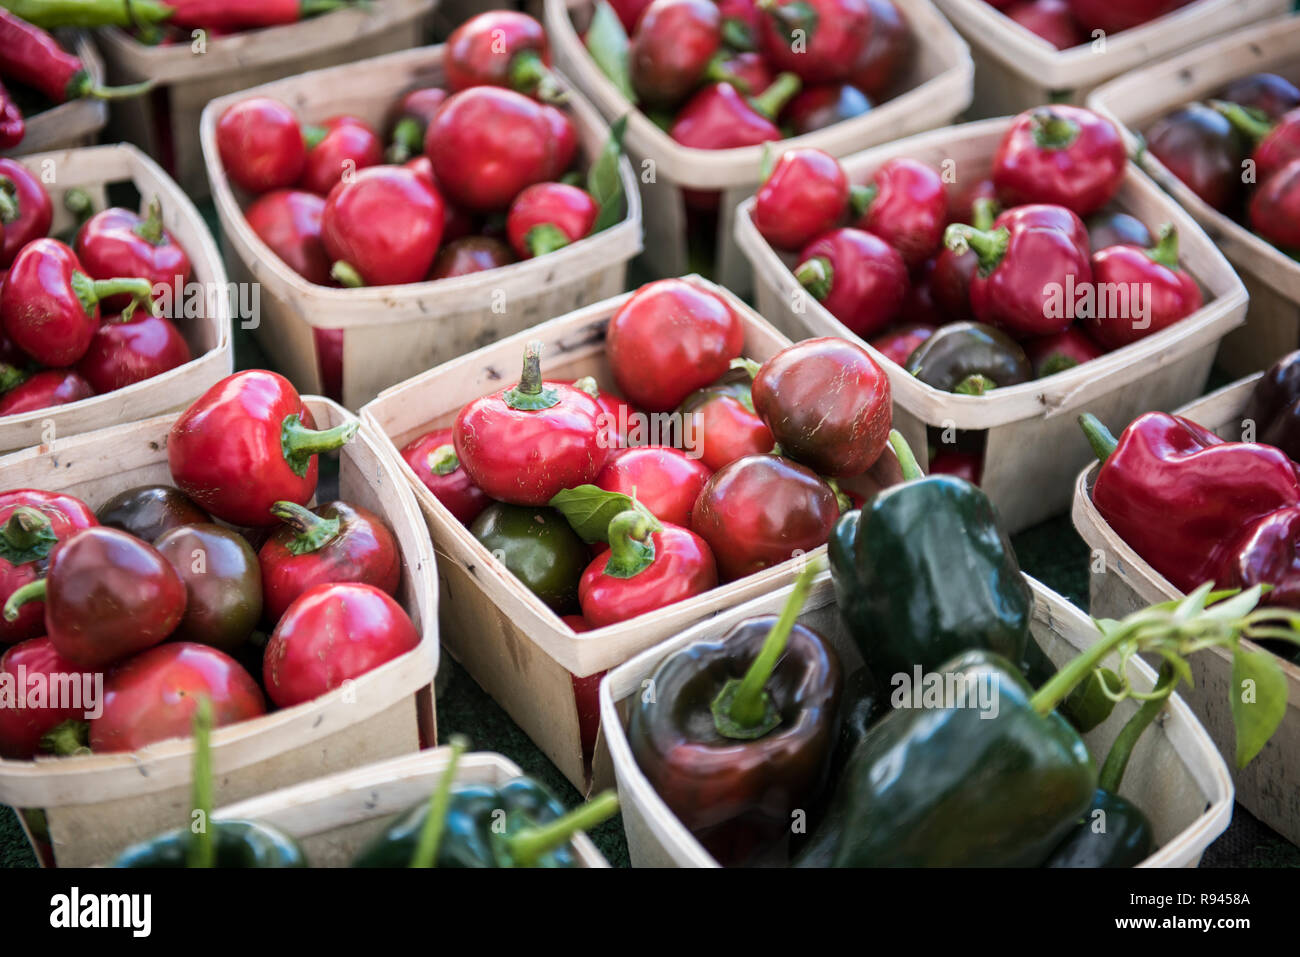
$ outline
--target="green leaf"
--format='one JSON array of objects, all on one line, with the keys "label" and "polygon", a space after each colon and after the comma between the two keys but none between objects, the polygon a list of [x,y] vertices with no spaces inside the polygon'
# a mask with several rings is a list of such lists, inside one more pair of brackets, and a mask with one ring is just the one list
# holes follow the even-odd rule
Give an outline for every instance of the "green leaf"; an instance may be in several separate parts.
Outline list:
[{"label": "green leaf", "polygon": [[622,143],[627,123],[626,114],[613,122],[609,137],[588,173],[587,190],[599,206],[599,212],[591,232],[596,233],[617,223],[623,218],[624,200],[623,185],[619,167],[622,154]]},{"label": "green leaf", "polygon": [[586,37],[586,46],[593,59],[604,74],[634,106],[638,101],[631,81],[629,66],[629,39],[621,20],[606,0],[600,0],[596,3],[593,16]]},{"label": "green leaf", "polygon": [[1233,654],[1230,702],[1236,733],[1236,762],[1239,769],[1245,767],[1262,749],[1279,725],[1285,715],[1287,703],[1287,682],[1275,656],[1266,651],[1247,651],[1237,647]]},{"label": "green leaf", "polygon": [[630,510],[639,511],[654,520],[657,531],[660,527],[656,518],[641,504],[625,494],[607,491],[591,484],[586,484],[558,492],[549,502],[549,506],[561,512],[577,534],[587,543],[608,542],[608,527],[611,520],[620,513]]},{"label": "green leaf", "polygon": [[1221,621],[1235,621],[1245,616],[1255,609],[1262,595],[1262,588],[1257,585],[1252,588],[1226,600],[1221,601],[1209,607],[1205,612],[1205,617]]}]

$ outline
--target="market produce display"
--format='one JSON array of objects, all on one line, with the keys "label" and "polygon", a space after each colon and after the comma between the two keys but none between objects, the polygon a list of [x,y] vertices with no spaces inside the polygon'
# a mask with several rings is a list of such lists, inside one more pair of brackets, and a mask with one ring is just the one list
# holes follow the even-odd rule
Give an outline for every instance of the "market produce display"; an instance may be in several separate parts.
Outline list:
[{"label": "market produce display", "polygon": [[1098,30],[1103,34],[1113,34],[1140,26],[1190,4],[1195,0],[1129,0],[1123,3],[1115,3],[1110,0],[984,0],[990,5],[1032,33],[1061,50],[1092,42]]}]

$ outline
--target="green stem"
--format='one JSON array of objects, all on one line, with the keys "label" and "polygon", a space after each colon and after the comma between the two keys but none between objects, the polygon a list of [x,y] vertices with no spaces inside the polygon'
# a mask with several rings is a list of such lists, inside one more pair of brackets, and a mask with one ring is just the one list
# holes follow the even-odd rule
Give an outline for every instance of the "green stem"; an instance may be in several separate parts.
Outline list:
[{"label": "green stem", "polygon": [[72,100],[87,97],[104,100],[118,100],[138,97],[152,90],[156,82],[152,79],[137,83],[116,87],[107,87],[97,84],[85,69],[78,71],[73,75],[65,89],[65,99]]},{"label": "green stem", "polygon": [[305,477],[312,456],[336,450],[348,442],[360,427],[359,421],[353,420],[325,430],[310,429],[303,425],[297,414],[284,418],[281,430],[281,449],[286,462],[299,477]]},{"label": "green stem", "polygon": [[590,829],[610,818],[618,812],[619,804],[615,791],[607,790],[551,822],[522,830],[506,838],[508,854],[517,867],[534,867],[541,857],[566,843],[578,832]]},{"label": "green stem", "polygon": [[66,211],[73,215],[77,230],[95,213],[93,199],[87,191],[79,187],[71,187],[63,194],[62,203]]},{"label": "green stem", "polygon": [[1078,417],[1079,424],[1093,449],[1095,456],[1099,461],[1104,463],[1116,449],[1118,441],[1114,436],[1098,418],[1090,413],[1084,413]]},{"label": "green stem", "polygon": [[41,511],[28,506],[19,506],[0,529],[0,557],[12,565],[18,565],[44,558],[48,556],[57,540],[50,521]]},{"label": "green stem", "polygon": [[152,309],[152,284],[145,278],[117,278],[94,280],[80,271],[74,271],[70,285],[81,304],[87,316],[92,315],[96,305],[108,298],[119,295],[128,295],[139,305],[149,304]]},{"label": "green stem", "polygon": [[1103,637],[1071,661],[1038,689],[1028,703],[1043,717],[1051,713],[1109,654],[1132,634],[1128,629],[1117,628],[1108,636]]},{"label": "green stem", "polygon": [[531,228],[525,235],[525,244],[534,258],[553,252],[564,247],[569,244],[569,238],[558,226],[552,223],[541,223]]},{"label": "green stem", "polygon": [[879,186],[873,182],[863,185],[854,185],[850,187],[850,207],[855,220],[861,219],[867,212],[879,193]]},{"label": "green stem", "polygon": [[651,566],[656,554],[652,536],[655,530],[655,523],[650,516],[639,510],[629,509],[620,513],[610,520],[608,531],[610,555],[603,573],[615,578],[624,579],[633,578]]},{"label": "green stem", "polygon": [[45,601],[47,589],[47,579],[42,578],[30,582],[13,591],[3,606],[3,615],[6,621],[15,621],[18,617],[22,606],[32,601]]},{"label": "green stem", "polygon": [[823,301],[829,296],[834,279],[834,272],[832,264],[828,258],[823,256],[818,256],[807,260],[799,265],[794,271],[795,278],[817,301]]},{"label": "green stem", "polygon": [[6,363],[0,363],[0,394],[6,393],[26,381],[29,376],[28,371]]},{"label": "green stem", "polygon": [[336,538],[342,529],[339,518],[329,519],[320,516],[308,509],[291,501],[277,501],[270,509],[271,514],[295,530],[298,534],[288,542],[286,547],[291,554],[298,556],[317,551]]},{"label": "green stem", "polygon": [[1042,108],[1034,112],[1032,117],[1033,137],[1037,145],[1042,148],[1055,150],[1069,148],[1077,139],[1081,130],[1076,122],[1048,108]]},{"label": "green stem", "polygon": [[161,199],[155,195],[149,204],[145,219],[134,228],[133,232],[142,239],[154,246],[162,246],[164,239],[164,232],[162,218]]},{"label": "green stem", "polygon": [[546,388],[542,379],[540,364],[540,356],[545,344],[536,339],[526,344],[521,376],[517,385],[505,393],[504,400],[508,407],[520,411],[538,411],[553,407],[559,403],[560,397],[555,389]]},{"label": "green stem", "polygon": [[954,394],[974,396],[981,396],[998,387],[997,383],[989,377],[982,374],[972,374],[959,382],[952,390]]},{"label": "green stem", "polygon": [[408,116],[401,119],[394,127],[391,144],[388,151],[387,159],[392,163],[401,164],[423,151],[424,132],[416,119]]},{"label": "green stem", "polygon": [[358,270],[347,262],[341,260],[333,263],[331,267],[330,276],[346,288],[363,288],[366,284]]},{"label": "green stem", "polygon": [[978,260],[981,274],[986,276],[999,266],[1006,254],[1010,238],[1010,231],[1005,226],[995,230],[981,230],[965,224],[952,224],[945,230],[944,243],[950,250],[959,255],[969,250],[973,250]]},{"label": "green stem", "polygon": [[1211,100],[1209,104],[1213,109],[1222,115],[1242,134],[1253,142],[1258,143],[1270,134],[1275,127],[1271,122],[1256,115],[1239,104],[1218,100]]},{"label": "green stem", "polygon": [[516,91],[535,96],[544,102],[555,104],[564,102],[568,97],[559,84],[555,76],[545,65],[540,55],[534,50],[525,50],[516,55],[511,62],[508,69],[508,79],[510,84]]},{"label": "green stem", "polygon": [[755,111],[770,120],[774,120],[794,96],[798,94],[803,85],[797,73],[786,72],[777,76],[769,86],[760,94],[750,98],[750,104]]},{"label": "green stem", "polygon": [[899,463],[904,481],[912,481],[925,477],[909,445],[903,435],[898,430],[891,430],[889,434],[889,441],[894,450]]},{"label": "green stem", "polygon": [[433,474],[443,476],[450,474],[458,468],[460,463],[452,444],[446,444],[433,449],[429,454],[426,460],[428,467]]},{"label": "green stem", "polygon": [[1112,794],[1118,794],[1127,765],[1138,740],[1146,729],[1163,709],[1178,680],[1174,667],[1168,660],[1162,664],[1153,692],[1164,692],[1161,696],[1146,700],[1122,728],[1108,753],[1099,776],[1098,786]]},{"label": "green stem", "polygon": [[1156,245],[1145,252],[1151,260],[1170,269],[1177,269],[1179,265],[1179,241],[1175,227],[1169,222],[1160,227]]},{"label": "green stem", "polygon": [[191,819],[191,834],[187,856],[187,868],[211,868],[216,866],[215,844],[212,833],[213,779],[211,760],[211,748],[212,706],[209,698],[205,695],[198,698],[193,721],[193,731],[195,742],[192,793],[192,810],[199,812],[200,828],[196,831]]},{"label": "green stem", "polygon": [[975,229],[987,232],[992,230],[1001,206],[995,199],[988,197],[979,197],[972,204],[972,225]]},{"label": "green stem", "polygon": [[313,149],[321,143],[330,131],[327,127],[316,124],[309,124],[302,127],[302,134],[305,147],[309,151]]},{"label": "green stem", "polygon": [[39,745],[42,752],[62,757],[87,755],[92,753],[88,745],[89,722],[83,720],[69,719],[59,724],[41,737]]},{"label": "green stem", "polygon": [[14,222],[19,218],[21,212],[18,199],[16,185],[10,177],[0,175],[0,223],[7,224]]},{"label": "green stem", "polygon": [[447,765],[436,787],[430,797],[428,811],[424,819],[410,864],[411,868],[435,868],[442,835],[445,829],[457,767],[461,756],[468,748],[468,740],[460,735],[453,735],[449,742],[450,752]]},{"label": "green stem", "polygon": [[742,52],[750,52],[756,50],[756,42],[753,32],[747,23],[734,17],[724,18],[721,27],[721,37],[724,44],[734,50]]},{"label": "green stem", "polygon": [[729,364],[729,369],[743,369],[749,376],[751,380],[756,378],[761,368],[761,364],[750,358],[742,356],[732,359]]}]

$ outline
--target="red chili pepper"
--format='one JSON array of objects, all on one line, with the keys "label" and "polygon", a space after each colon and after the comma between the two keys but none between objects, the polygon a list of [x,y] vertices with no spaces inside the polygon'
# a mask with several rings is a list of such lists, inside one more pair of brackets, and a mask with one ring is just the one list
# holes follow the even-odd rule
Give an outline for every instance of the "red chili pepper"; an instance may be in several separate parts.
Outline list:
[{"label": "red chili pepper", "polygon": [[136,751],[156,742],[174,738],[189,738],[193,732],[193,715],[201,698],[210,701],[213,729],[262,716],[266,712],[265,699],[255,680],[237,661],[216,648],[192,642],[171,642],[148,650],[125,661],[109,674],[104,685],[103,714],[90,721],[89,742],[92,753],[112,753]]},{"label": "red chili pepper", "polygon": [[717,5],[709,0],[655,0],[644,11],[631,38],[628,53],[628,69],[632,85],[641,103],[649,108],[670,109],[681,103],[704,81],[725,79],[720,67],[721,18]]},{"label": "red chili pepper", "polygon": [[526,347],[522,377],[516,386],[472,401],[461,410],[453,426],[455,452],[473,482],[492,498],[513,504],[539,506],[548,503],[561,490],[592,482],[609,457],[601,407],[590,395],[576,388],[551,381],[542,381],[540,366],[541,343],[533,342]]},{"label": "red chili pepper", "polygon": [[767,240],[779,249],[801,249],[818,236],[835,227],[845,213],[849,196],[849,182],[837,159],[819,149],[803,148],[788,151],[781,155],[757,193],[753,215],[754,225]]},{"label": "red chili pepper", "polygon": [[708,84],[692,97],[679,112],[670,130],[671,138],[690,148],[718,150],[746,147],[782,139],[782,133],[771,120],[800,89],[800,79],[793,73],[783,73],[759,96],[747,99],[730,82]]},{"label": "red chili pepper", "polygon": [[490,10],[466,20],[451,33],[444,47],[443,68],[448,86],[455,92],[481,85],[504,87],[553,101],[563,95],[558,82],[549,69],[550,57],[546,34],[539,22],[527,14],[511,10]]},{"label": "red chili pepper", "polygon": [[[20,489],[0,493],[0,603],[7,600],[16,590],[46,575],[50,557],[58,544],[78,531],[98,524],[94,512],[81,500],[69,495],[30,489]],[[37,637],[43,633],[43,602],[33,601],[23,606],[15,620],[0,619],[0,643],[14,643]]]},{"label": "red chili pepper", "polygon": [[485,236],[465,236],[444,245],[439,251],[428,278],[432,280],[458,277],[500,267],[517,261],[513,251],[509,245],[501,240]]},{"label": "red chili pepper", "polygon": [[669,524],[659,526],[648,516],[638,511],[626,511],[614,517],[609,526],[610,549],[595,558],[583,573],[579,585],[579,598],[584,618],[595,628],[622,622],[703,593],[717,585],[717,570],[710,549],[698,535],[688,529]]},{"label": "red chili pepper", "polygon": [[87,381],[75,371],[64,369],[37,372],[4,394],[0,399],[0,416],[20,414],[75,402],[93,396],[95,392]]},{"label": "red chili pepper", "polygon": [[4,618],[12,623],[25,603],[35,600],[45,601],[45,629],[58,653],[81,667],[101,668],[162,642],[178,625],[186,606],[186,587],[167,560],[150,545],[120,530],[93,525],[70,536],[52,553],[47,576],[24,585],[10,595],[4,606]]},{"label": "red chili pepper", "polygon": [[555,170],[567,146],[558,135],[560,125],[556,116],[567,120],[562,113],[510,90],[488,86],[471,88],[449,97],[430,124],[426,134],[425,151],[432,160],[437,181],[454,203],[472,211],[488,212],[505,210],[518,194],[529,185],[558,177],[562,171]]},{"label": "red chili pepper", "polygon": [[792,559],[826,543],[841,511],[834,491],[811,470],[788,459],[773,455],[755,455],[734,462],[714,474],[695,503],[690,527],[709,544],[723,580],[731,581]]},{"label": "red chili pepper", "polygon": [[1000,197],[1007,206],[1038,203],[1063,205],[1082,217],[1100,208],[1114,197],[1124,178],[1127,166],[1127,156],[1122,139],[1111,121],[1087,109],[1065,105],[1052,105],[1029,110],[1017,117],[1002,139],[994,159],[993,176]]},{"label": "red chili pepper", "polygon": [[107,318],[96,331],[89,347],[75,367],[98,395],[140,382],[180,366],[191,360],[192,356],[189,346],[174,324],[164,317],[137,313],[129,317],[120,316]]},{"label": "red chili pepper", "polygon": [[1070,11],[1083,28],[1090,33],[1098,29],[1108,34],[1115,33],[1141,25],[1164,15],[1185,4],[1188,0],[1127,0],[1121,4],[1110,0],[1069,0]]},{"label": "red chili pepper", "polygon": [[651,412],[665,412],[676,408],[691,392],[709,385],[728,371],[732,359],[739,357],[744,346],[744,331],[740,321],[728,304],[717,296],[676,278],[646,284],[621,306],[610,319],[606,335],[606,354],[619,391],[637,406]]},{"label": "red chili pepper", "polygon": [[21,143],[25,134],[25,123],[21,110],[12,99],[2,83],[0,83],[0,150],[12,149]]},{"label": "red chili pepper", "polygon": [[225,32],[236,32],[297,23],[305,19],[355,5],[354,0],[166,0],[173,11],[167,22],[172,25],[186,29],[199,28]]},{"label": "red chili pepper", "polygon": [[320,196],[300,190],[285,189],[271,192],[257,198],[245,213],[249,226],[284,263],[309,282],[325,286],[334,285],[330,275],[330,259],[321,237],[321,221],[326,201]]},{"label": "red chili pepper", "polygon": [[1059,333],[1030,340],[1024,343],[1025,352],[1032,364],[1035,378],[1043,378],[1070,369],[1104,355],[1107,350],[1100,347],[1076,326],[1072,326]]},{"label": "red chili pepper", "polygon": [[297,598],[314,586],[331,582],[359,582],[371,585],[390,595],[395,595],[400,578],[401,566],[397,545],[392,533],[380,517],[366,509],[339,500],[309,509],[292,502],[277,502],[270,511],[284,524],[275,530],[259,550],[265,611],[270,620],[277,621]]},{"label": "red chili pepper", "polygon": [[[152,287],[171,286],[173,303],[183,302],[184,288],[191,275],[191,263],[185,251],[163,226],[160,198],[154,196],[144,217],[132,211],[118,207],[108,208],[94,215],[77,232],[73,248],[87,275],[94,279],[106,280],[115,277],[138,277],[147,280]],[[113,296],[103,301],[104,310],[115,311],[125,310],[131,299],[125,296]]]},{"label": "red chili pepper", "polygon": [[715,472],[746,456],[773,452],[775,441],[771,431],[754,409],[751,392],[752,380],[749,372],[736,368],[716,382],[687,396],[679,408],[684,423],[692,423],[683,443],[706,467]]},{"label": "red chili pepper", "polygon": [[868,341],[870,345],[889,359],[899,365],[905,365],[911,354],[937,330],[938,326],[927,324],[909,323],[890,330]]},{"label": "red chili pepper", "polygon": [[322,125],[307,127],[304,131],[307,148],[305,163],[299,186],[321,196],[327,196],[336,184],[347,175],[384,163],[383,146],[377,135],[359,118],[345,115],[329,118]]},{"label": "red chili pepper", "polygon": [[263,681],[270,699],[279,707],[286,708],[316,698],[419,646],[420,636],[405,611],[389,595],[366,583],[329,583],[315,586],[297,599],[279,621],[267,645],[264,658]]},{"label": "red chili pepper", "polygon": [[1251,115],[1245,108],[1237,104],[1220,101],[1212,101],[1211,106],[1226,117],[1238,132],[1255,145],[1251,157],[1254,161],[1256,182],[1262,183],[1291,162],[1300,158],[1300,109],[1290,111],[1274,123]]},{"label": "red chili pepper", "polygon": [[514,199],[507,217],[507,233],[511,246],[521,259],[528,259],[554,251],[589,235],[599,213],[599,208],[592,196],[582,189],[562,183],[539,183],[525,189]]},{"label": "red chili pepper", "polygon": [[1179,266],[1177,234],[1170,224],[1161,229],[1158,245],[1148,251],[1127,245],[1113,246],[1099,251],[1092,256],[1092,268],[1097,294],[1093,313],[1086,322],[1089,335],[1107,349],[1116,349],[1155,333],[1190,315],[1203,305],[1203,297],[1195,279]]},{"label": "red chili pepper", "polygon": [[914,53],[915,42],[905,16],[893,0],[866,0],[871,13],[871,29],[869,38],[847,78],[851,84],[878,103],[890,94]]},{"label": "red chili pepper", "polygon": [[[1086,249],[1086,228],[1069,210],[1040,206],[1015,209],[999,216],[992,231],[981,231],[958,223],[947,228],[946,246],[959,253],[972,248],[979,260],[979,268],[970,283],[971,308],[978,320],[1021,336],[1046,335],[1064,330],[1073,320],[1074,297],[1092,285],[1092,272]],[[1060,308],[1051,308],[1054,298]]]},{"label": "red chili pepper", "polygon": [[411,170],[392,166],[377,166],[361,171],[349,182],[340,182],[327,198],[321,221],[322,237],[327,252],[334,260],[330,274],[345,286],[377,286],[418,282],[427,276],[440,243],[444,219],[443,201],[438,191]]},{"label": "red chili pepper", "polygon": [[872,15],[867,0],[758,0],[762,50],[777,69],[794,72],[807,83],[825,83],[848,79],[849,72],[863,54],[872,32]]},{"label": "red chili pepper", "polygon": [[433,494],[463,525],[469,526],[491,502],[490,498],[474,484],[456,456],[453,440],[453,430],[449,428],[432,431],[414,440],[401,450],[401,454],[420,480]]},{"label": "red chili pepper", "polygon": [[857,218],[855,228],[876,234],[898,250],[910,269],[920,265],[939,247],[948,218],[948,202],[947,191],[939,174],[926,164],[907,159],[893,159],[881,166],[866,185],[853,189],[853,207]]},{"label": "red chili pepper", "polygon": [[213,385],[179,417],[170,430],[167,443],[168,460],[174,482],[196,502],[214,516],[235,525],[255,527],[273,526],[279,521],[271,512],[272,505],[283,500],[305,505],[315,493],[318,475],[317,454],[338,449],[354,435],[360,424],[351,420],[327,430],[316,431],[313,417],[287,378],[262,369],[238,372]]},{"label": "red chili pepper", "polygon": [[293,186],[301,177],[306,161],[306,146],[297,116],[284,103],[265,97],[253,97],[231,105],[217,122],[216,137],[219,155],[225,172],[237,185],[250,192],[259,193]]},{"label": "red chili pepper", "polygon": [[615,451],[593,483],[606,491],[622,493],[633,497],[662,522],[684,527],[689,525],[692,506],[713,472],[698,460],[676,449],[659,446],[644,446]]},{"label": "red chili pepper", "polygon": [[1211,432],[1183,418],[1153,411],[1134,420],[1116,441],[1095,418],[1086,415],[1079,420],[1101,464],[1093,490],[1093,502],[1109,526],[1160,574],[1185,593],[1214,578],[1219,547],[1237,536],[1243,528],[1273,511],[1300,505],[1300,483],[1294,463],[1277,448],[1251,443],[1224,442]]},{"label": "red chili pepper", "polygon": [[99,301],[124,293],[150,309],[152,288],[149,280],[140,278],[93,279],[88,275],[72,249],[55,239],[37,239],[25,246],[11,266],[0,305],[0,316],[6,333],[22,350],[43,365],[59,367],[71,365],[85,354],[99,325],[100,313]]},{"label": "red chili pepper", "polygon": [[33,88],[55,103],[86,97],[113,99],[137,96],[152,88],[152,81],[118,88],[101,87],[90,76],[79,58],[66,52],[50,34],[0,7],[0,75],[14,82]]},{"label": "red chili pepper", "polygon": [[3,244],[0,248],[0,268],[8,268],[21,249],[29,243],[48,234],[53,218],[53,209],[48,194],[38,178],[24,166],[12,159],[0,158],[0,223],[3,227],[0,231]]},{"label": "red chili pepper", "polygon": [[[8,685],[10,697],[0,696],[0,758],[12,760],[31,760],[44,750],[42,739],[61,725],[81,719],[92,707],[93,674],[85,673],[57,652],[48,637],[38,637],[17,644],[0,656],[0,683]],[[63,704],[63,696],[50,694],[54,687],[80,690],[80,706],[74,702]]]},{"label": "red chili pepper", "polygon": [[831,84],[808,87],[792,99],[781,115],[782,122],[788,125],[792,133],[797,136],[803,135],[867,113],[872,109],[871,100],[855,86],[848,84]]},{"label": "red chili pepper", "polygon": [[899,252],[882,239],[857,229],[841,228],[824,235],[807,246],[800,255],[794,274],[799,283],[837,319],[859,336],[869,337],[887,327],[898,315],[909,288],[908,268]]},{"label": "red chili pepper", "polygon": [[386,155],[388,161],[394,163],[404,163],[423,153],[428,125],[449,96],[445,90],[435,87],[425,87],[413,90],[403,95],[395,111],[394,118],[390,124],[389,146]]},{"label": "red chili pepper", "polygon": [[1216,587],[1224,589],[1238,588],[1247,589],[1259,584],[1273,586],[1263,595],[1262,604],[1300,609],[1300,558],[1295,543],[1300,540],[1300,507],[1287,507],[1269,513],[1242,528],[1236,536],[1222,545],[1219,560],[1212,572]]},{"label": "red chili pepper", "polygon": [[847,477],[863,473],[877,461],[888,442],[892,419],[892,401],[889,381],[883,370],[862,347],[842,338],[824,337],[804,340],[782,350],[764,362],[755,373],[752,394],[755,409],[769,427],[783,454],[828,476]]},{"label": "red chili pepper", "polygon": [[1249,218],[1252,228],[1263,238],[1285,250],[1300,250],[1300,158],[1288,165],[1261,184],[1252,197],[1249,208]]},{"label": "red chili pepper", "polygon": [[1016,4],[1005,11],[1007,16],[1059,50],[1065,50],[1086,42],[1090,39],[1089,35],[1082,31],[1072,16],[1067,0],[1027,0]]}]

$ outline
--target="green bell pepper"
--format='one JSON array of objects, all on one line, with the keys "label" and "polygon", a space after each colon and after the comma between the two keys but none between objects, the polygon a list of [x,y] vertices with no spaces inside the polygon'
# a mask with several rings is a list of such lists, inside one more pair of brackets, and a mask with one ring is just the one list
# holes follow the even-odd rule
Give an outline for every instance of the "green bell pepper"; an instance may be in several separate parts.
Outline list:
[{"label": "green bell pepper", "polygon": [[1132,801],[1099,787],[1084,817],[1067,835],[1044,863],[1048,868],[1125,868],[1134,866],[1149,857],[1155,846],[1152,826],[1144,813]]},{"label": "green bell pepper", "polygon": [[529,589],[559,615],[577,611],[579,579],[590,561],[589,549],[556,509],[544,507],[537,508],[495,503],[486,508],[470,526],[471,533],[490,551]]}]

